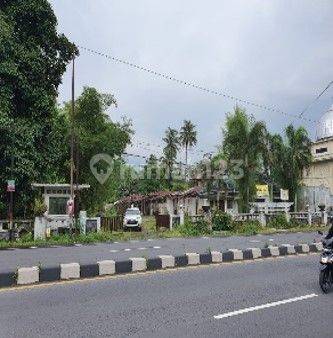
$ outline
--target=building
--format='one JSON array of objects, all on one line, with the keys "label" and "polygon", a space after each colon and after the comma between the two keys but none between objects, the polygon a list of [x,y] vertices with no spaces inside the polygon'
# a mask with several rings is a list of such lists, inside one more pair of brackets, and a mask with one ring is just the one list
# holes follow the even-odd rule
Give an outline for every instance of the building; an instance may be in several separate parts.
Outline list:
[{"label": "building", "polygon": [[[33,189],[38,189],[42,190],[42,194],[45,205],[47,209],[46,213],[47,217],[48,226],[53,230],[60,228],[69,228],[70,220],[69,216],[67,214],[67,203],[71,197],[70,188],[70,184],[55,184],[33,183],[32,186]],[[74,193],[77,194],[77,192],[85,189],[89,189],[91,185],[78,185],[74,184]]]},{"label": "building", "polygon": [[322,116],[317,125],[316,140],[312,144],[311,153],[312,151],[313,161],[309,169],[304,173],[303,182],[303,187],[300,198],[303,208],[308,208],[313,211],[318,211],[318,205],[325,205],[327,209],[333,207],[333,104],[330,109]]},{"label": "building", "polygon": [[192,216],[203,215],[205,207],[209,207],[213,211],[218,209],[232,214],[237,213],[238,209],[237,195],[237,191],[229,188],[221,189],[212,189],[209,191],[199,186],[197,186],[185,191],[166,191],[154,192],[147,195],[130,195],[114,203],[119,213],[121,214],[132,205],[138,207],[144,215],[151,215],[156,214],[167,215],[179,215],[181,208],[187,215]]}]

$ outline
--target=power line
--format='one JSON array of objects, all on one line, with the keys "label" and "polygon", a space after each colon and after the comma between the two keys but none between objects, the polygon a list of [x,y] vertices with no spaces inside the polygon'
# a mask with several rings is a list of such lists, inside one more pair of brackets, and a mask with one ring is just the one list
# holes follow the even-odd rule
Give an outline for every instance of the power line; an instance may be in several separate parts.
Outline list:
[{"label": "power line", "polygon": [[318,96],[304,109],[303,110],[299,115],[299,117],[303,117],[303,116],[308,109],[325,93],[330,87],[333,83],[333,81],[332,81],[324,88],[326,89],[322,90]]},{"label": "power line", "polygon": [[[136,154],[131,153],[127,152],[123,152],[123,155],[128,156],[139,158],[146,159],[144,160],[149,160],[150,156],[148,156]],[[175,163],[183,166],[186,166],[186,164],[180,161],[175,161]],[[161,160],[161,158],[160,158],[156,160]]]},{"label": "power line", "polygon": [[149,73],[158,77],[161,77],[174,82],[190,87],[195,88],[201,91],[209,93],[214,95],[223,97],[243,104],[248,106],[252,106],[263,110],[268,111],[279,113],[289,117],[300,119],[305,121],[310,122],[316,123],[317,121],[311,119],[305,118],[303,116],[291,114],[281,110],[277,108],[271,107],[253,102],[227,94],[223,92],[214,90],[194,84],[193,82],[181,80],[169,75],[155,71],[149,68],[138,65],[127,61],[104,53],[85,47],[77,45],[77,47],[93,54],[101,56],[114,61],[145,72]]}]

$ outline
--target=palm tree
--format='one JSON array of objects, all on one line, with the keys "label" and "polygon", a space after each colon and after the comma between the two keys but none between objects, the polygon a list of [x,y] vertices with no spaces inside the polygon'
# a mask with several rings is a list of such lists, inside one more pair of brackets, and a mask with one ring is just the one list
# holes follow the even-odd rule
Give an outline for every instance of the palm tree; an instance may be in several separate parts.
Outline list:
[{"label": "palm tree", "polygon": [[187,177],[188,157],[188,148],[193,146],[196,145],[197,141],[197,131],[195,130],[196,126],[189,120],[185,120],[183,121],[183,125],[181,128],[180,135],[179,139],[182,146],[184,146],[185,150],[185,155],[186,175],[186,179]]},{"label": "palm tree", "polygon": [[280,135],[274,135],[271,137],[272,161],[272,174],[274,178],[281,187],[289,190],[290,194],[294,202],[295,211],[297,208],[297,196],[303,175],[305,169],[309,167],[312,160],[311,149],[311,141],[305,128],[301,127],[295,129],[293,125],[289,125],[285,130],[286,137],[284,141]]},{"label": "palm tree", "polygon": [[168,175],[169,183],[171,186],[173,168],[176,161],[177,155],[179,148],[179,142],[178,131],[169,127],[166,131],[163,140],[165,142],[165,146],[163,150],[163,160],[166,165],[168,169]]},{"label": "palm tree", "polygon": [[249,207],[249,202],[255,191],[255,184],[257,173],[260,168],[262,160],[262,156],[265,152],[267,135],[266,125],[261,121],[257,122],[246,114],[245,110],[237,106],[232,114],[227,114],[226,126],[223,130],[224,138],[222,146],[222,157],[226,160],[228,168],[229,175],[236,180],[240,196],[240,206],[242,211],[248,211]]}]

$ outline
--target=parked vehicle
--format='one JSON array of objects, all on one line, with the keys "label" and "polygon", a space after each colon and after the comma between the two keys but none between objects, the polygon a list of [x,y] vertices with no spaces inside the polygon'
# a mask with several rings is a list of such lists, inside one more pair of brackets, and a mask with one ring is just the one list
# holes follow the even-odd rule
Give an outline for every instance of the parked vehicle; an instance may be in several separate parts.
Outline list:
[{"label": "parked vehicle", "polygon": [[332,289],[333,285],[333,238],[329,239],[323,240],[323,247],[324,245],[323,251],[320,258],[320,265],[319,284],[321,288],[324,293],[327,293]]},{"label": "parked vehicle", "polygon": [[123,226],[124,230],[133,229],[140,231],[142,230],[142,217],[139,208],[131,207],[126,210],[123,222]]}]

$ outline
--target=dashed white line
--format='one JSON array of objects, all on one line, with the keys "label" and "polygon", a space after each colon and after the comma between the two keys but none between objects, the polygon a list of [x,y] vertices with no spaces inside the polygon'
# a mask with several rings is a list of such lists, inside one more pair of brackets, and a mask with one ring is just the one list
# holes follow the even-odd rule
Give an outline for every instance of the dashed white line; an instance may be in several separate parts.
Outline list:
[{"label": "dashed white line", "polygon": [[128,251],[127,252],[132,250],[130,248],[126,248],[125,250],[124,248],[124,251]]},{"label": "dashed white line", "polygon": [[162,247],[158,246],[155,246],[152,248],[156,249],[160,249]]},{"label": "dashed white line", "polygon": [[140,248],[137,249],[139,250],[144,250],[148,249],[144,247],[140,247]]},{"label": "dashed white line", "polygon": [[110,250],[111,253],[115,253],[119,251],[120,250]]},{"label": "dashed white line", "polygon": [[239,310],[222,314],[220,314],[213,317],[216,319],[221,319],[239,315],[268,308],[282,305],[290,303],[304,300],[316,297],[319,295],[315,294],[310,294],[308,295],[302,296],[283,300],[262,305],[246,308]]}]

